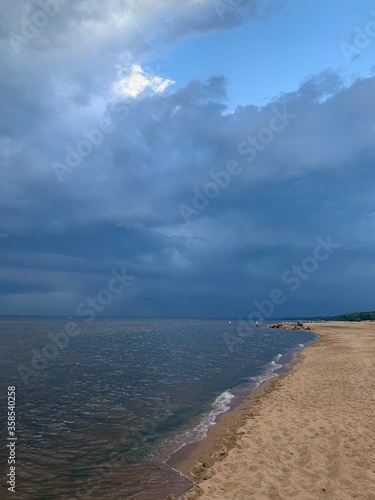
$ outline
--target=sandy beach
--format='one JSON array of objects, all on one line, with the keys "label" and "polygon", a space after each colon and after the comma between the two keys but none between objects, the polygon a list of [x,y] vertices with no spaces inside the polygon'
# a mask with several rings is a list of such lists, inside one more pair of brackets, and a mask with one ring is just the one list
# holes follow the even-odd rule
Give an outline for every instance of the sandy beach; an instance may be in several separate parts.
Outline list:
[{"label": "sandy beach", "polygon": [[[213,500],[281,499],[293,498],[303,500],[332,499],[375,499],[375,371],[374,367],[375,351],[375,322],[350,323],[332,322],[323,324],[314,324],[313,331],[321,336],[321,340],[306,348],[300,355],[302,362],[294,364],[290,372],[269,385],[260,398],[254,398],[241,408],[230,425],[221,425],[221,430],[208,437],[211,443],[204,443],[178,466],[185,474],[195,478],[198,484],[194,491],[187,494],[188,499]],[[214,449],[211,442],[216,439]]]}]

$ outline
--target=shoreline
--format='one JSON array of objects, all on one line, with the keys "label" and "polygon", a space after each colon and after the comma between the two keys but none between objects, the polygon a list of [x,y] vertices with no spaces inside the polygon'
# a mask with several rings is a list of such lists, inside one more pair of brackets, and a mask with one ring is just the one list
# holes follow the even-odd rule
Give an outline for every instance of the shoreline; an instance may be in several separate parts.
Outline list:
[{"label": "shoreline", "polygon": [[[314,324],[312,333],[321,337],[301,351],[288,372],[258,387],[238,414],[227,412],[213,429],[211,435],[186,457],[182,457],[176,468],[198,484],[185,495],[186,499],[216,500],[275,499],[294,497],[315,500],[324,498],[346,500],[353,498],[375,498],[375,426],[373,415],[375,404],[375,382],[373,364],[375,353],[375,322],[352,323],[340,322]],[[231,423],[221,426],[226,414]],[[215,435],[215,427],[223,429]]]},{"label": "shoreline", "polygon": [[260,399],[271,390],[274,388],[273,383],[286,374],[277,377],[276,375],[262,383],[252,391],[252,393],[245,398],[245,400],[229,410],[219,415],[214,425],[208,431],[206,437],[197,442],[186,444],[171,454],[165,463],[191,480],[197,482],[201,479],[198,464],[205,464],[203,468],[206,469],[210,467],[218,460],[227,455],[227,453],[235,444],[237,429],[245,423],[248,414]]},{"label": "shoreline", "polygon": [[[236,395],[230,409],[218,415],[215,424],[208,429],[206,437],[199,441],[182,445],[179,449],[174,452],[165,460],[166,464],[195,483],[193,490],[198,483],[206,477],[208,469],[217,461],[221,461],[235,445],[237,438],[237,431],[246,421],[251,413],[262,398],[277,388],[278,382],[289,375],[295,365],[302,361],[302,353],[310,346],[320,341],[322,338],[313,339],[306,346],[283,355],[286,359],[281,367],[274,372],[271,377],[261,382],[255,388],[247,389],[244,395]],[[316,332],[311,331],[312,335],[320,337]]]}]

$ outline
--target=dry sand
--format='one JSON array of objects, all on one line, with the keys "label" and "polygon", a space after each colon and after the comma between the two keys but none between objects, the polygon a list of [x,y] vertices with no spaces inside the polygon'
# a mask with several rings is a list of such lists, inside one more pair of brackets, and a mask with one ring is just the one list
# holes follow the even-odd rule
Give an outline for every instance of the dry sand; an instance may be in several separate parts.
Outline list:
[{"label": "dry sand", "polygon": [[247,413],[245,422],[237,431],[234,446],[224,458],[205,471],[204,478],[193,492],[186,496],[190,499],[199,496],[199,500],[296,499],[306,500],[333,499],[341,500],[354,499],[375,499],[375,322],[352,323],[332,322],[314,325],[313,332],[323,336],[321,340],[304,350],[302,354],[303,362],[295,364],[290,373],[276,383],[276,390],[267,393]]}]

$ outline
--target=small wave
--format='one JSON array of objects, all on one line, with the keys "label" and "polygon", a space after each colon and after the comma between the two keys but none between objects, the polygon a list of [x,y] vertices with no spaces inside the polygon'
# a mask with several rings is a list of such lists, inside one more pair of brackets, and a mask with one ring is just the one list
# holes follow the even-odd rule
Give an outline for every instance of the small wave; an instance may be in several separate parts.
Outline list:
[{"label": "small wave", "polygon": [[274,361],[273,361],[269,364],[274,368],[272,369],[277,369],[282,367],[284,365],[281,365],[277,363]]},{"label": "small wave", "polygon": [[[209,429],[211,427],[215,424],[217,418],[220,414],[224,413],[230,409],[229,403],[235,396],[229,391],[225,391],[213,401],[211,410],[203,415],[199,423],[191,429],[188,429],[181,433],[178,437],[173,439],[174,447],[172,454],[174,453],[187,444],[194,443],[200,441],[206,437]],[[169,458],[171,454],[169,452]]]},{"label": "small wave", "polygon": [[277,354],[279,355],[275,356],[275,360],[271,361],[263,374],[259,375],[260,376],[251,377],[248,379],[255,383],[255,388],[256,388],[263,383],[277,375],[276,371],[283,367],[283,364],[279,364],[275,361],[279,361],[282,356],[281,354]]},{"label": "small wave", "polygon": [[234,396],[230,391],[225,391],[215,399],[212,405],[212,410],[202,418],[201,422],[191,431],[186,431],[191,433],[191,437],[197,436],[199,440],[203,439],[207,434],[209,428],[214,425],[218,416],[223,413],[230,409],[229,404]]},{"label": "small wave", "polygon": [[213,404],[214,411],[218,411],[218,414],[223,413],[228,410],[229,410],[229,406],[228,405],[233,398],[234,396],[230,391],[226,391],[216,398]]},{"label": "small wave", "polygon": [[302,343],[299,343],[298,346],[302,348],[303,347],[304,347],[306,346]]}]

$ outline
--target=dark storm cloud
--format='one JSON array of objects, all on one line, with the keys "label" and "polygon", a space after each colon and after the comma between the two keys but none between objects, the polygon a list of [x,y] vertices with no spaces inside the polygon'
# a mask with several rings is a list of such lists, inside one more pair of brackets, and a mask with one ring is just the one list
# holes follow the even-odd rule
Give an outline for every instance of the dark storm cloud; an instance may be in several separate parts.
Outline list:
[{"label": "dark storm cloud", "polygon": [[[0,99],[3,112],[0,119],[1,179],[0,232],[10,235],[0,246],[2,282],[0,290],[1,313],[75,314],[77,305],[88,295],[94,295],[107,284],[113,270],[125,269],[135,277],[134,284],[105,309],[104,314],[187,316],[231,316],[248,314],[254,309],[253,301],[266,299],[274,288],[282,288],[287,298],[274,315],[340,312],[369,303],[375,270],[371,260],[374,243],[374,174],[375,78],[359,80],[346,88],[334,71],[308,77],[294,93],[282,94],[263,107],[245,106],[230,112],[226,108],[226,81],[220,75],[205,82],[195,80],[173,92],[154,93],[145,90],[135,100],[113,91],[112,85],[119,79],[115,61],[128,76],[129,59],[118,59],[122,48],[134,53],[151,51],[152,31],[143,32],[136,20],[144,18],[147,27],[155,26],[164,12],[173,12],[158,36],[170,43],[177,34],[224,28],[221,19],[207,2],[195,2],[196,18],[173,1],[152,3],[109,2],[107,11],[102,2],[72,2],[64,6],[72,17],[55,16],[38,38],[34,37],[16,56],[9,47],[6,30],[0,49],[4,55]],[[319,236],[325,240],[329,234],[340,247],[293,293],[282,280],[283,273],[313,254]],[[240,171],[202,208],[197,209],[193,199],[197,191],[204,193],[214,174],[225,170],[229,162],[236,162]],[[264,2],[243,2],[240,19],[233,9],[226,22],[258,16]],[[95,143],[75,167],[67,163],[67,154],[77,150],[89,135]],[[34,10],[19,11],[8,9],[12,31],[17,28],[17,14],[28,15]],[[131,13],[133,22],[112,15],[115,3],[122,12]],[[190,206],[193,211],[186,224],[180,205]],[[97,135],[104,118],[112,126]],[[63,165],[60,182],[52,165]]]},{"label": "dark storm cloud", "polygon": [[128,0],[33,0],[26,2],[16,0],[8,5],[4,4],[0,18],[0,37],[9,42],[16,53],[25,48],[44,52],[52,47],[56,48],[76,46],[81,50],[90,50],[90,39],[98,43],[108,51],[112,50],[117,53],[122,50],[129,51],[133,56],[149,51],[157,39],[159,48],[164,45],[174,44],[180,39],[193,34],[205,34],[212,31],[227,30],[250,20],[264,20],[289,4],[291,0],[204,0],[198,1],[188,0],[183,3],[173,0],[144,0],[140,2]]}]

